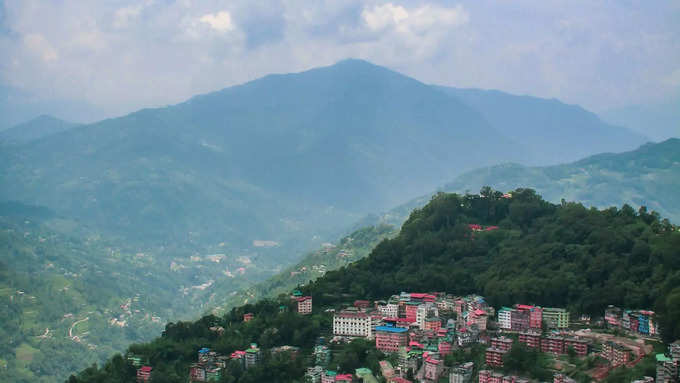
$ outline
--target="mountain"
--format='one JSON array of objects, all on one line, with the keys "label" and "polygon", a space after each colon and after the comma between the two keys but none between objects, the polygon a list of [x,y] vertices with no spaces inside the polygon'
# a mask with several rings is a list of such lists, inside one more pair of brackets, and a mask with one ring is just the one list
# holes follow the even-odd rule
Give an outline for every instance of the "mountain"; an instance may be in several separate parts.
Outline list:
[{"label": "mountain", "polygon": [[[403,291],[465,293],[480,293],[493,306],[530,302],[550,307],[567,307],[574,316],[583,313],[601,316],[608,303],[623,307],[656,308],[664,340],[680,337],[680,313],[676,309],[680,303],[680,234],[675,227],[644,211],[636,212],[629,206],[603,210],[589,209],[577,203],[550,204],[528,188],[515,190],[512,198],[487,188],[482,195],[438,194],[424,207],[413,212],[396,237],[381,242],[368,257],[335,271],[330,271],[312,283],[301,287],[302,293],[313,297],[314,307],[312,315],[298,315],[289,296],[285,295],[238,307],[221,316],[209,315],[193,322],[168,323],[162,336],[149,343],[130,346],[128,352],[153,367],[153,380],[179,382],[185,380],[200,348],[207,347],[219,354],[226,355],[258,343],[262,357],[256,366],[244,369],[236,362],[226,364],[221,380],[233,382],[279,382],[302,381],[305,369],[313,363],[312,351],[318,336],[331,337],[332,312],[353,303],[356,299],[381,300]],[[345,344],[331,343],[332,353],[329,365],[340,373],[352,373],[361,366],[380,372],[377,361],[387,357],[375,349],[375,342],[361,339]],[[94,365],[69,379],[75,383],[107,381],[124,382],[134,378],[136,369],[120,355],[116,355],[100,368]],[[543,381],[552,378],[554,362],[564,364],[556,358],[546,361],[541,358],[540,369],[532,363],[522,363],[513,368],[513,373]],[[462,361],[475,360],[477,371],[484,366],[484,344],[460,350]],[[654,354],[647,355],[642,368],[630,369],[626,382],[654,370]],[[271,353],[271,349],[283,345],[300,346],[297,358],[285,353]],[[571,364],[580,369],[570,371],[590,381],[585,372],[594,366],[574,359]],[[471,222],[495,229],[475,232],[470,229]],[[247,322],[243,320],[245,312],[253,314],[253,319]],[[445,357],[445,364],[450,367],[455,358]]]},{"label": "mountain", "polygon": [[511,190],[520,186],[532,187],[543,195],[547,200],[557,202],[562,199],[578,201],[588,206],[604,207],[620,205],[626,203],[636,207],[645,206],[676,223],[680,222],[680,196],[677,192],[680,188],[680,139],[670,139],[657,144],[646,144],[633,151],[616,154],[602,154],[593,156],[568,164],[545,167],[530,167],[514,164],[508,164],[479,169],[463,174],[445,186],[441,190],[462,192],[479,190],[486,185],[501,190]]},{"label": "mountain", "polygon": [[21,201],[53,208],[56,212],[117,233],[129,239],[157,242],[227,243],[232,250],[259,251],[252,242],[280,245],[271,251],[284,254],[305,249],[329,236],[333,237],[366,212],[387,207],[431,189],[443,180],[472,167],[496,162],[523,159],[513,143],[496,132],[477,112],[432,87],[387,69],[357,60],[346,60],[332,66],[296,74],[272,75],[249,83],[194,98],[182,104],[158,109],[146,109],[126,116],[79,127],[2,152],[0,199]]},{"label": "mountain", "polygon": [[633,149],[649,140],[639,133],[623,128],[607,124],[596,115],[576,105],[567,105],[555,99],[545,99],[528,96],[513,95],[495,90],[463,89],[448,87],[436,87],[444,92],[453,96],[481,113],[494,129],[514,141],[520,143],[531,151],[532,155],[531,165],[550,165],[574,161],[593,154],[605,152],[619,152]]},{"label": "mountain", "polygon": [[654,104],[640,105],[633,105],[607,110],[601,113],[603,119],[619,126],[624,126],[641,133],[649,136],[655,140],[659,141],[671,138],[680,138],[680,92],[666,101]]},{"label": "mountain", "polygon": [[71,128],[77,126],[77,124],[65,121],[46,115],[41,115],[27,122],[15,126],[6,130],[0,131],[0,141],[12,143],[24,143],[49,136]]}]

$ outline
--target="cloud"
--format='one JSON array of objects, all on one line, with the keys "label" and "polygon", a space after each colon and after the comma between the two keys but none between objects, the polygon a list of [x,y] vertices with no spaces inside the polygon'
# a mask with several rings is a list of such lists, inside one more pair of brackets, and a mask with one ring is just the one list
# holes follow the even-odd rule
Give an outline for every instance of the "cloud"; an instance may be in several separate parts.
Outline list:
[{"label": "cloud", "polygon": [[466,24],[469,20],[469,15],[465,10],[462,5],[459,4],[452,8],[443,7],[431,5],[426,5],[409,10],[401,6],[390,3],[385,4],[365,7],[361,13],[361,17],[366,26],[373,31],[380,31],[389,28],[395,28],[403,32],[425,32],[432,28],[447,28],[460,26]]},{"label": "cloud", "polygon": [[49,62],[57,60],[59,58],[59,54],[56,50],[44,36],[40,34],[26,34],[23,39],[24,44],[28,50],[38,57],[39,57],[45,62]]},{"label": "cloud", "polygon": [[225,32],[234,31],[235,27],[230,13],[226,11],[220,11],[213,14],[206,14],[202,16],[199,20],[202,22],[207,24],[213,29],[220,32]]}]

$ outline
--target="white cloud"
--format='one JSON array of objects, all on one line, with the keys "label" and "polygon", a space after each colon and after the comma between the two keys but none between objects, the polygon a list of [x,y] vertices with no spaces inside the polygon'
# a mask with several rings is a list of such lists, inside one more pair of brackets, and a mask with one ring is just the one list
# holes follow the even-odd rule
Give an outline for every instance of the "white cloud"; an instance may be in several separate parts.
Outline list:
[{"label": "white cloud", "polygon": [[408,11],[403,6],[396,6],[392,3],[388,3],[383,5],[378,5],[371,8],[365,7],[361,14],[362,19],[370,29],[375,30],[383,29],[389,26],[393,26],[398,24],[409,17]]},{"label": "white cloud", "polygon": [[220,32],[228,32],[234,30],[235,26],[232,20],[231,14],[226,11],[222,11],[212,14],[207,14],[198,19],[202,22],[208,24],[212,28]]},{"label": "white cloud", "polygon": [[382,5],[377,5],[370,7],[365,7],[361,13],[362,20],[368,28],[374,31],[383,30],[390,27],[394,27],[404,32],[426,32],[432,28],[447,28],[460,26],[466,24],[469,20],[469,15],[462,5],[459,4],[453,8],[449,8],[431,5],[426,5],[409,10],[402,6],[391,3],[387,3]]},{"label": "white cloud", "polygon": [[52,45],[43,35],[39,34],[28,34],[23,37],[23,42],[27,49],[33,54],[41,58],[45,62],[49,62],[57,60],[60,57],[57,51]]}]

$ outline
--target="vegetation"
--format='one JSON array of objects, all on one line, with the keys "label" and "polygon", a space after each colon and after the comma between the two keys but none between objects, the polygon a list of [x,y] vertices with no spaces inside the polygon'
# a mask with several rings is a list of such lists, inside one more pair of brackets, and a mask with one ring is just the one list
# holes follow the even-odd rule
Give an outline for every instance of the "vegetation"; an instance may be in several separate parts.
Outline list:
[{"label": "vegetation", "polygon": [[[642,208],[637,212],[629,206],[599,210],[574,203],[551,204],[529,189],[520,189],[512,193],[512,198],[503,198],[501,193],[485,188],[480,195],[437,194],[427,206],[413,212],[396,238],[383,241],[373,251],[369,257],[327,274],[304,288],[305,293],[313,295],[317,304],[330,305],[359,298],[376,299],[401,291],[446,291],[461,294],[477,292],[485,296],[495,306],[524,302],[548,306],[568,307],[572,312],[600,315],[608,304],[637,308],[655,308],[660,316],[660,323],[667,341],[677,336],[678,319],[675,302],[680,271],[680,234],[675,226]],[[485,232],[471,232],[467,224],[500,227],[496,230]]]},{"label": "vegetation", "polygon": [[[636,212],[629,206],[604,210],[588,209],[577,203],[550,204],[530,189],[515,190],[511,199],[485,187],[480,195],[437,194],[424,209],[415,210],[396,238],[383,240],[366,258],[326,274],[302,288],[305,293],[313,295],[315,311],[313,315],[303,317],[291,312],[291,300],[284,296],[234,308],[223,316],[209,315],[196,322],[168,323],[162,336],[150,343],[131,346],[128,351],[144,358],[152,366],[159,381],[183,381],[188,373],[189,364],[196,360],[196,351],[205,345],[224,355],[257,342],[266,352],[268,348],[287,344],[302,347],[302,355],[308,355],[317,337],[328,336],[331,329],[331,314],[323,310],[328,307],[338,307],[357,299],[378,299],[400,291],[446,291],[460,294],[480,292],[495,305],[523,302],[552,306],[568,306],[572,311],[600,315],[607,303],[629,307],[654,307],[660,316],[664,338],[669,339],[676,334],[679,319],[674,311],[658,304],[672,296],[680,273],[680,234],[676,227],[643,209]],[[272,381],[299,381],[306,365],[298,359],[266,357],[260,368],[243,371],[230,366],[222,380],[229,382]],[[372,366],[381,357],[368,342],[357,341],[335,351],[331,366],[339,365],[341,370],[349,372],[358,366]],[[548,361],[543,355],[516,345],[508,356],[506,370],[543,379],[548,377]],[[112,358],[102,368],[92,367],[71,378],[71,382],[124,381],[134,374],[120,358]],[[465,360],[482,360],[481,346],[474,346],[468,354],[458,351],[446,359],[448,365]],[[470,223],[499,228],[481,232],[469,230]],[[255,313],[255,320],[243,323],[243,313]],[[625,373],[630,376],[649,371],[644,364],[640,369]],[[226,331],[220,336],[214,328],[220,325]],[[583,364],[592,367],[591,360]]]}]

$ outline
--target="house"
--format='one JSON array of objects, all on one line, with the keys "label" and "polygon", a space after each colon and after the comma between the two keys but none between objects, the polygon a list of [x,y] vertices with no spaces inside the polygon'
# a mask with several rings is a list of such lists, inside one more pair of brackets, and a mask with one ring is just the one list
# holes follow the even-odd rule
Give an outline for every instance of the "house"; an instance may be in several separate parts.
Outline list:
[{"label": "house", "polygon": [[153,368],[149,366],[143,366],[138,369],[137,370],[136,378],[137,382],[147,382],[151,380],[151,375]]},{"label": "house", "polygon": [[254,317],[254,314],[252,313],[245,313],[243,317],[243,322],[247,322],[251,321]]}]

